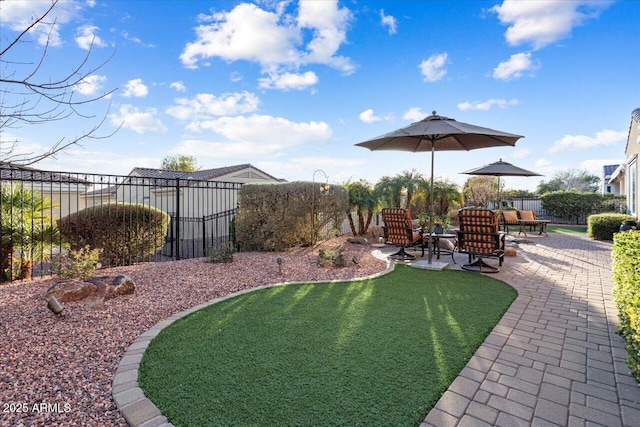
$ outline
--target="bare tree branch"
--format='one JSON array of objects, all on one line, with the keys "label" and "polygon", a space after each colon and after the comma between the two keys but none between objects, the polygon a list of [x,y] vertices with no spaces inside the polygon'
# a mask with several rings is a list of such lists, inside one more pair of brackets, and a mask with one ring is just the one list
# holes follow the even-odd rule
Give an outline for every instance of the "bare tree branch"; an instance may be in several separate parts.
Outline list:
[{"label": "bare tree branch", "polygon": [[[56,23],[46,21],[60,0],[52,0],[51,5],[46,11],[34,17],[31,23],[12,40],[2,39],[0,43],[7,42],[6,47],[0,47],[0,161],[29,165],[49,157],[54,157],[62,151],[74,146],[81,146],[81,142],[90,139],[102,139],[109,138],[118,131],[119,127],[114,131],[106,134],[99,134],[100,129],[106,121],[111,104],[95,125],[71,138],[63,137],[41,152],[19,152],[19,141],[10,137],[6,131],[9,129],[48,123],[76,117],[82,119],[96,119],[95,114],[87,114],[79,108],[109,97],[116,89],[88,98],[78,98],[79,87],[106,65],[115,56],[115,51],[104,61],[93,67],[89,65],[95,42],[92,42],[82,60],[60,76],[39,77],[46,71],[50,58],[50,47]],[[25,40],[26,36],[38,27],[49,24],[50,28],[43,51],[35,62],[23,62],[13,58],[17,50],[22,44],[31,42]],[[22,68],[28,68],[21,76]]]}]

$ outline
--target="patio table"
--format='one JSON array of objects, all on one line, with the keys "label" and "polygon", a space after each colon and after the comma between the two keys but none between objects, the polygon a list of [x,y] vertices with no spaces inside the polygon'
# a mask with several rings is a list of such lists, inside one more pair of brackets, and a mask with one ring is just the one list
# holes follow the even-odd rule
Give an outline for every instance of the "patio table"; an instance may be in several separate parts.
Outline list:
[{"label": "patio table", "polygon": [[526,228],[527,226],[532,227],[539,227],[539,231],[538,235],[542,235],[543,233],[548,237],[546,229],[547,225],[552,221],[546,220],[534,220],[529,219],[525,220],[517,220],[520,227],[518,235],[522,233],[527,237]]}]

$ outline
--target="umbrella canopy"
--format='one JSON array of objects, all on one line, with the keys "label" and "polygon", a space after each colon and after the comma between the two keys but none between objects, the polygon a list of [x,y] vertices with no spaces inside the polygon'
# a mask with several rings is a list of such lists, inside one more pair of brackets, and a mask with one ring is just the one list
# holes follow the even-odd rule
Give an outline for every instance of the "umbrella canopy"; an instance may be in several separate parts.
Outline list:
[{"label": "umbrella canopy", "polygon": [[[437,115],[434,110],[432,115],[400,129],[360,143],[355,145],[375,151],[380,150],[411,151],[409,152],[431,151],[431,174],[429,206],[429,233],[432,229],[433,213],[433,193],[434,155],[435,151],[469,150],[499,146],[513,146],[522,136],[460,122],[450,118]],[[428,263],[432,264],[432,251],[428,250]]]},{"label": "umbrella canopy", "polygon": [[522,176],[526,177],[535,176],[544,176],[535,172],[524,169],[507,162],[503,162],[501,158],[498,162],[491,163],[486,165],[463,172],[463,174],[473,175],[494,176],[498,176],[498,207],[501,207],[500,202],[501,202],[500,193],[500,176]]}]

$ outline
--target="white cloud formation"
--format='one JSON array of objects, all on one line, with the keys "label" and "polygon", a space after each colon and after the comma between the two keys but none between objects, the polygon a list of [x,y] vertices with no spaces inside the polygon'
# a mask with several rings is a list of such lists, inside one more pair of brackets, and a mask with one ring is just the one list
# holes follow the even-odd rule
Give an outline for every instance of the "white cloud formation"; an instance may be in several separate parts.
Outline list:
[{"label": "white cloud formation", "polygon": [[493,78],[506,81],[519,78],[526,72],[532,73],[540,68],[539,62],[533,62],[531,59],[531,53],[518,53],[510,56],[509,60],[500,63],[493,71]]},{"label": "white cloud formation", "polygon": [[359,114],[359,119],[362,121],[366,123],[373,123],[379,121],[383,120],[382,119],[381,117],[375,115],[373,110],[372,109],[368,109]]},{"label": "white cloud formation", "polygon": [[176,105],[168,108],[165,113],[184,121],[190,120],[192,128],[198,129],[200,121],[207,120],[219,116],[234,115],[254,112],[258,109],[259,99],[256,95],[245,91],[237,93],[227,93],[217,96],[205,93],[198,94],[192,98],[179,98],[175,100]]},{"label": "white cloud formation", "polygon": [[403,119],[408,120],[410,120],[414,122],[421,120],[428,116],[429,115],[423,112],[422,112],[420,108],[418,107],[412,107],[404,113],[403,118]]},{"label": "white cloud formation", "polygon": [[103,47],[107,45],[96,33],[99,29],[99,27],[90,25],[86,25],[78,28],[76,34],[75,41],[79,47],[85,50],[89,50],[93,47]]},{"label": "white cloud formation", "polygon": [[447,71],[446,66],[448,55],[447,53],[443,53],[439,54],[435,54],[420,63],[419,67],[423,76],[423,80],[429,82],[433,82],[437,81],[441,79],[446,75]]},{"label": "white cloud formation", "polygon": [[513,99],[509,101],[502,99],[490,99],[482,102],[477,101],[471,102],[467,101],[463,103],[458,104],[457,106],[460,110],[464,111],[471,110],[477,110],[486,111],[490,110],[493,106],[497,106],[500,108],[505,108],[519,104],[517,99]]},{"label": "white cloud formation", "polygon": [[210,130],[226,138],[226,141],[210,141],[191,139],[182,141],[176,150],[180,152],[188,152],[198,157],[235,158],[274,156],[280,155],[293,148],[313,143],[323,142],[332,137],[332,129],[325,122],[306,122],[298,123],[282,118],[265,115],[252,115],[248,116],[222,117],[201,123],[201,128]]},{"label": "white cloud formation", "polygon": [[170,84],[170,87],[178,92],[184,92],[186,91],[186,87],[182,81],[175,81]]},{"label": "white cloud formation", "polygon": [[627,132],[606,129],[596,133],[595,137],[592,137],[584,135],[565,135],[559,140],[555,141],[553,146],[547,151],[550,153],[556,153],[562,151],[576,151],[599,147],[611,146],[617,144],[626,142]]},{"label": "white cloud formation", "polygon": [[521,159],[530,157],[533,153],[532,150],[528,149],[518,149],[513,152],[512,157],[517,159]]},{"label": "white cloud formation", "polygon": [[258,79],[260,89],[261,88],[266,89],[278,89],[286,91],[291,89],[302,90],[314,85],[319,81],[317,75],[311,71],[307,71],[307,72],[300,74],[295,73],[271,74],[267,77]]},{"label": "white cloud formation", "polygon": [[385,15],[383,9],[381,9],[380,12],[381,22],[384,27],[388,27],[388,31],[390,35],[396,34],[397,30],[397,22],[396,18],[390,15]]},{"label": "white cloud formation", "polygon": [[[31,31],[33,38],[37,40],[40,45],[58,46],[62,44],[62,40],[60,36],[60,28],[64,25],[72,21],[77,15],[81,8],[80,4],[76,2],[66,1],[60,1],[40,24],[36,25]],[[2,1],[2,10],[0,14],[0,23],[3,28],[9,28],[14,31],[21,32],[30,25],[32,24],[34,19],[43,15],[51,6],[51,2],[43,1]]]},{"label": "white cloud formation", "polygon": [[79,93],[86,96],[94,96],[100,92],[104,84],[107,80],[106,76],[94,74],[86,77],[76,85],[75,84],[74,89]]},{"label": "white cloud formation", "polygon": [[602,1],[584,0],[540,0],[532,1],[506,0],[501,4],[489,9],[497,14],[500,21],[504,24],[509,26],[505,34],[505,38],[510,45],[515,46],[525,43],[530,43],[533,49],[538,49],[569,36],[574,27],[581,25],[587,20],[598,17],[601,11],[607,8],[613,2],[609,0]]},{"label": "white cloud formation", "polygon": [[125,92],[121,95],[128,98],[135,97],[139,98],[143,98],[147,96],[149,91],[147,86],[143,83],[142,79],[134,79],[127,82],[125,86]]},{"label": "white cloud formation", "polygon": [[337,1],[299,2],[297,16],[285,14],[284,7],[287,3],[279,3],[275,11],[269,11],[261,8],[254,4],[241,3],[229,11],[200,16],[201,25],[196,28],[196,40],[186,44],[180,57],[182,64],[189,68],[197,68],[201,61],[216,57],[229,62],[243,60],[259,63],[264,73],[283,74],[287,71],[297,71],[299,66],[309,64],[324,64],[340,70],[346,74],[354,73],[355,68],[350,59],[336,54],[342,43],[346,42],[346,33],[351,14],[348,9],[338,7]]},{"label": "white cloud formation", "polygon": [[142,110],[129,104],[125,104],[120,107],[118,113],[114,113],[109,116],[111,125],[116,126],[121,126],[132,130],[137,133],[155,132],[164,133],[168,130],[157,116],[157,110],[154,108],[149,108],[145,110]]}]

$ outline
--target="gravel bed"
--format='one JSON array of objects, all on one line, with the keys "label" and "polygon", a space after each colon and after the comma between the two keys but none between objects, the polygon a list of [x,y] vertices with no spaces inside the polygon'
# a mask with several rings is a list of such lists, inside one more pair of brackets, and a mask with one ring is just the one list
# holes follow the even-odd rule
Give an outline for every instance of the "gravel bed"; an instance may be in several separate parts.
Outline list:
[{"label": "gravel bed", "polygon": [[[318,248],[279,254],[271,253],[236,253],[232,264],[207,264],[204,258],[143,264],[97,271],[96,275],[127,274],[136,284],[136,294],[117,297],[98,307],[90,308],[80,302],[65,303],[65,318],[59,318],[47,309],[43,294],[56,279],[16,282],[0,286],[0,426],[33,426],[37,425],[78,426],[127,426],[126,421],[120,414],[111,396],[111,381],[123,353],[136,337],[160,321],[180,311],[218,297],[247,288],[286,281],[323,281],[362,277],[384,270],[385,263],[371,256],[372,247],[345,243],[346,236],[323,244],[329,247],[344,244],[347,268],[322,268],[317,266]],[[282,276],[278,271],[276,256],[282,256]]]}]

